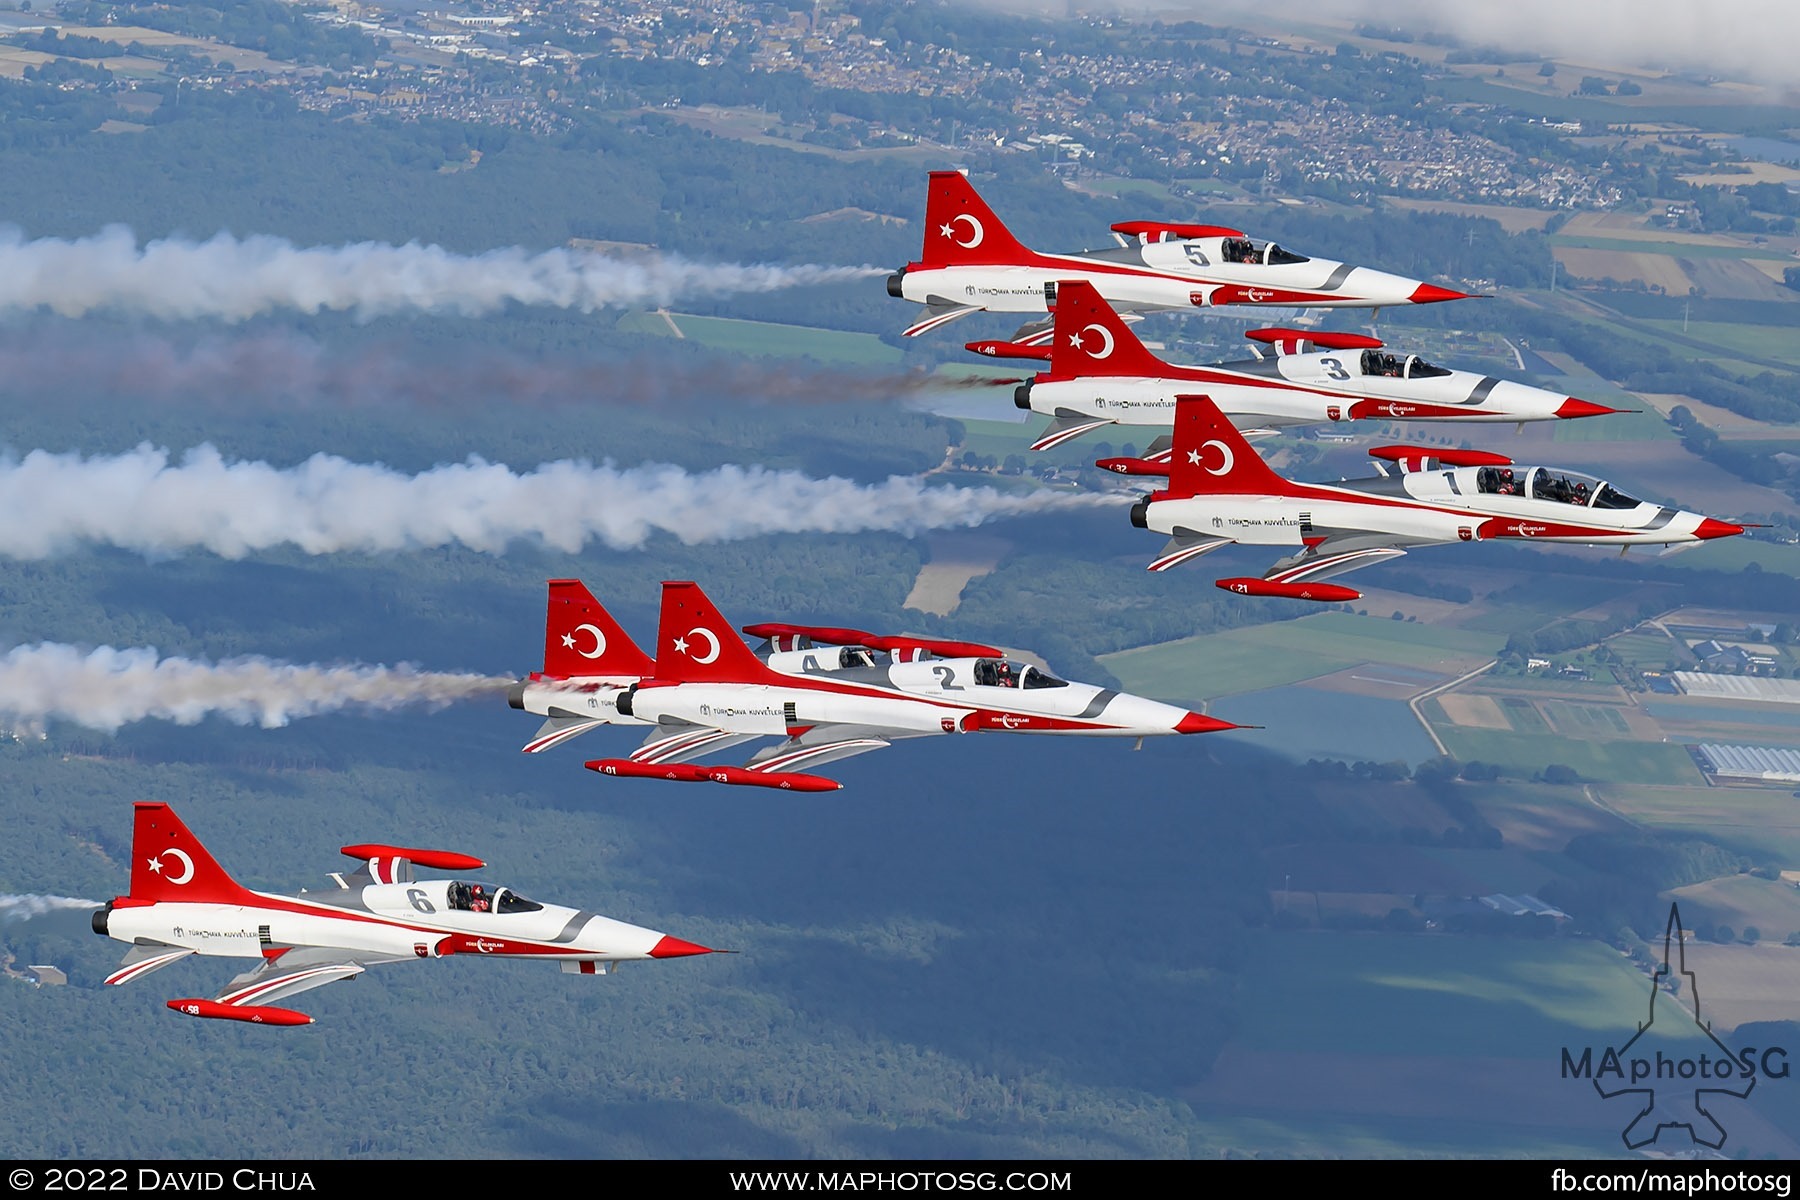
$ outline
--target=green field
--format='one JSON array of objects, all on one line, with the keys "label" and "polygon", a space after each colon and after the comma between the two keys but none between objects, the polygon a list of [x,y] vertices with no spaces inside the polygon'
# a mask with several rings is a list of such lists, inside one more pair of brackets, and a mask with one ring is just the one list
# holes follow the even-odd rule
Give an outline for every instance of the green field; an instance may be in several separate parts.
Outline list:
[{"label": "green field", "polygon": [[1800,545],[1785,545],[1753,537],[1734,536],[1694,546],[1702,553],[1680,552],[1656,557],[1657,565],[1666,565],[1684,569],[1724,571],[1740,571],[1754,563],[1760,570],[1800,577]]},{"label": "green field", "polygon": [[1790,883],[1744,875],[1736,875],[1676,889],[1667,896],[1679,902],[1684,921],[1690,928],[1723,923],[1741,938],[1747,928],[1754,928],[1763,942],[1781,942],[1791,933],[1800,931],[1800,891]]},{"label": "green field", "polygon": [[1583,779],[1635,783],[1702,782],[1702,777],[1686,752],[1679,745],[1625,740],[1584,740],[1541,733],[1505,732],[1454,726],[1433,727],[1451,754],[1461,760],[1495,763],[1514,773],[1538,772],[1555,763],[1573,768]]},{"label": "green field", "polygon": [[1630,731],[1625,719],[1617,707],[1604,705],[1586,705],[1546,700],[1541,711],[1555,731],[1572,736],[1608,738],[1628,736]]},{"label": "green field", "polygon": [[[824,363],[858,366],[891,366],[901,362],[902,352],[882,342],[876,335],[738,319],[671,314],[670,318],[684,337],[711,349],[764,357],[805,357]],[[616,327],[623,331],[669,337],[677,336],[660,313],[630,312],[621,317]]]},{"label": "green field", "polygon": [[1560,246],[1650,254],[1657,254],[1680,258],[1714,258],[1788,260],[1791,256],[1778,251],[1739,247],[1632,239],[1609,238],[1578,235],[1551,234],[1547,239],[1553,246]]},{"label": "green field", "polygon": [[1635,821],[1675,832],[1703,836],[1760,861],[1774,861],[1785,867],[1800,866],[1800,804],[1786,788],[1691,787],[1605,788],[1601,795],[1608,807]]},{"label": "green field", "polygon": [[1792,327],[1764,325],[1745,325],[1723,322],[1690,322],[1684,331],[1681,320],[1643,320],[1645,325],[1673,334],[1680,334],[1714,343],[1718,346],[1758,357],[1800,363],[1800,340]]},{"label": "green field", "polygon": [[1691,663],[1691,657],[1683,644],[1669,637],[1652,633],[1629,633],[1607,639],[1604,646],[1623,663],[1635,669],[1663,670],[1672,661],[1679,667]]},{"label": "green field", "polygon": [[1176,641],[1102,656],[1099,660],[1127,689],[1148,694],[1199,700],[1274,687],[1313,678],[1365,662],[1384,663],[1455,673],[1474,668],[1499,648],[1491,635],[1330,611],[1301,619]]},{"label": "green field", "polygon": [[1549,726],[1533,703],[1525,698],[1516,696],[1503,696],[1497,698],[1502,712],[1514,731],[1527,734],[1549,733]]},{"label": "green field", "polygon": [[1272,935],[1257,943],[1244,967],[1239,995],[1242,1018],[1237,1040],[1257,1050],[1406,1055],[1554,1057],[1559,1046],[1627,1034],[1647,1007],[1650,983],[1611,948],[1590,940],[1521,940],[1378,934],[1289,933]]},{"label": "green field", "polygon": [[1674,440],[1679,436],[1662,416],[1635,396],[1612,387],[1596,388],[1583,385],[1578,388],[1582,393],[1581,398],[1619,408],[1640,410],[1597,417],[1557,422],[1552,434],[1556,443],[1622,442]]}]

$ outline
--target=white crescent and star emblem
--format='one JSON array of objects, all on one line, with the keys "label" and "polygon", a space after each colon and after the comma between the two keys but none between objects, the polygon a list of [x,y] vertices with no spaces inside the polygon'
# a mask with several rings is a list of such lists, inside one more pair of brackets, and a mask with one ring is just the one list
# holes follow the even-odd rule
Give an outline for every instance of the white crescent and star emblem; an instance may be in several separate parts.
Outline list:
[{"label": "white crescent and star emblem", "polygon": [[192,859],[185,851],[175,848],[169,848],[149,860],[147,866],[151,872],[161,874],[163,870],[163,857],[174,856],[182,865],[182,873],[178,876],[165,877],[167,882],[173,885],[185,885],[194,877],[194,865]]},{"label": "white crescent and star emblem", "polygon": [[603,632],[591,623],[578,625],[571,633],[563,635],[562,641],[566,648],[575,649],[577,640],[575,635],[584,632],[590,633],[594,641],[594,648],[590,651],[575,651],[583,657],[589,659],[597,659],[605,653],[607,644]]},{"label": "white crescent and star emblem", "polygon": [[[676,638],[672,646],[677,652],[687,654],[698,664],[707,665],[716,661],[720,653],[720,642],[713,632],[703,627],[695,627],[683,638]],[[699,639],[704,638],[710,647],[705,655],[695,654],[690,646],[688,638]]]},{"label": "white crescent and star emblem", "polygon": [[[1114,351],[1114,338],[1111,332],[1101,324],[1093,323],[1085,326],[1073,338],[1074,345],[1096,359],[1105,359]],[[1087,350],[1084,343],[1086,335],[1090,330],[1096,332],[1102,340],[1103,348],[1098,351]]]},{"label": "white crescent and star emblem", "polygon": [[[1204,468],[1208,473],[1217,476],[1222,476],[1230,473],[1233,468],[1235,460],[1234,455],[1230,447],[1221,441],[1215,439],[1203,442],[1200,448],[1215,447],[1219,449],[1223,461],[1219,468]],[[1200,455],[1198,451],[1189,451],[1189,461],[1196,465],[1200,464]]]},{"label": "white crescent and star emblem", "polygon": [[[985,231],[980,221],[972,214],[962,213],[952,218],[940,227],[940,234],[964,248],[971,249],[978,247],[984,239]],[[956,236],[955,224],[965,221],[969,224],[969,240],[964,240]]]}]

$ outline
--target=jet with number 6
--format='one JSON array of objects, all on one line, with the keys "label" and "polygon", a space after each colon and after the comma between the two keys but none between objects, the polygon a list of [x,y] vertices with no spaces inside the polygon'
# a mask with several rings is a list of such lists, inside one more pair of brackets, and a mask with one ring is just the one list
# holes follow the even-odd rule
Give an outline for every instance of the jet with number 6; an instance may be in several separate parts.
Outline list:
[{"label": "jet with number 6", "polygon": [[1050,345],[1037,347],[1002,341],[968,342],[967,349],[993,357],[1042,360],[1047,368],[1014,389],[1015,405],[1052,418],[1031,449],[1044,451],[1107,425],[1167,429],[1173,422],[1176,394],[1203,391],[1240,429],[1368,420],[1517,423],[1596,416],[1622,411],[1525,384],[1437,366],[1416,355],[1390,353],[1380,340],[1365,334],[1274,328],[1249,330],[1245,337],[1270,345],[1276,354],[1198,366],[1172,365],[1153,354],[1089,282],[1077,279],[1060,282]]},{"label": "jet with number 6", "polygon": [[129,891],[92,914],[93,931],[131,945],[120,967],[104,980],[109,985],[125,984],[191,955],[222,956],[255,962],[214,997],[169,1000],[168,1007],[184,1015],[271,1025],[309,1025],[313,1018],[270,1002],[359,974],[371,965],[463,954],[556,962],[566,974],[609,975],[619,963],[715,953],[709,948],[582,910],[538,903],[506,887],[451,879],[417,880],[414,865],[465,873],[484,867],[482,860],[451,852],[372,844],[345,846],[342,853],[363,863],[354,874],[330,874],[331,887],[289,895],[251,891],[230,877],[166,803],[139,802],[135,806]]},{"label": "jet with number 6", "polygon": [[[1068,682],[990,646],[837,627],[768,623],[743,628],[763,642],[753,651],[694,582],[664,582],[655,661],[634,680],[538,676],[515,687],[514,706],[550,717],[528,752],[603,725],[629,723],[651,726],[643,743],[627,756],[590,760],[584,765],[607,776],[754,786],[801,791],[834,791],[843,785],[809,769],[914,737],[987,731],[1136,738],[1232,729],[1234,724],[1168,704],[1091,685]],[[769,736],[779,740],[738,765],[696,763],[702,756]],[[562,627],[574,616],[598,629],[597,604],[561,613],[553,604],[547,641],[562,649]],[[609,648],[624,634],[605,633]],[[580,584],[556,580],[566,592]]]},{"label": "jet with number 6", "polygon": [[1216,586],[1242,594],[1339,602],[1360,598],[1361,592],[1323,579],[1403,555],[1414,546],[1495,539],[1609,545],[1664,545],[1691,543],[1740,534],[1745,526],[1638,500],[1591,476],[1553,468],[1516,466],[1505,456],[1485,452],[1388,446],[1371,449],[1370,456],[1399,465],[1398,476],[1378,465],[1376,477],[1314,484],[1290,482],[1273,471],[1205,395],[1179,396],[1168,461],[1125,458],[1102,459],[1096,465],[1127,475],[1167,475],[1168,486],[1140,499],[1129,511],[1132,525],[1167,535],[1170,541],[1148,569],[1160,571],[1234,544],[1288,548],[1291,552],[1261,576],[1219,579]]}]

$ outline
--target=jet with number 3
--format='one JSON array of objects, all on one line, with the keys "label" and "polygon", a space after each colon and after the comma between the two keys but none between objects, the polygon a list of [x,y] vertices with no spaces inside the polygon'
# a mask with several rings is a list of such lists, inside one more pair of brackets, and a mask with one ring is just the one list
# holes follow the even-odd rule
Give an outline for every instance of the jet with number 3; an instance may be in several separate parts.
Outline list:
[{"label": "jet with number 3", "polygon": [[184,1015],[271,1025],[309,1025],[313,1018],[271,1002],[332,982],[355,977],[372,965],[462,954],[556,962],[566,974],[609,975],[619,963],[715,953],[709,948],[582,910],[538,903],[506,887],[449,879],[417,880],[414,865],[465,873],[483,868],[482,860],[451,852],[372,844],[345,846],[341,852],[363,864],[354,874],[331,874],[332,887],[288,895],[252,891],[233,880],[166,803],[139,802],[135,806],[129,891],[93,913],[93,931],[132,946],[106,984],[125,984],[191,955],[222,956],[255,962],[214,997],[169,1000],[168,1007]]},{"label": "jet with number 3", "polygon": [[1371,457],[1398,465],[1397,476],[1378,465],[1376,477],[1314,484],[1290,482],[1271,469],[1207,396],[1179,396],[1168,461],[1122,458],[1098,460],[1097,466],[1127,475],[1167,475],[1167,486],[1140,499],[1130,510],[1131,523],[1171,539],[1148,569],[1158,572],[1234,544],[1281,547],[1291,551],[1262,576],[1219,579],[1216,586],[1238,593],[1334,602],[1360,599],[1360,591],[1321,580],[1403,555],[1409,547],[1492,539],[1629,546],[1689,544],[1743,533],[1745,526],[1639,500],[1594,477],[1554,468],[1517,466],[1503,454],[1390,446],[1372,448]]},{"label": "jet with number 3", "polygon": [[1270,346],[1276,354],[1198,366],[1172,365],[1153,354],[1089,282],[1062,281],[1048,347],[991,340],[966,344],[969,350],[993,357],[1042,360],[1047,367],[1015,389],[1015,405],[1052,418],[1031,449],[1044,451],[1108,425],[1167,429],[1173,422],[1176,394],[1203,392],[1241,429],[1366,420],[1515,423],[1606,415],[1620,410],[1521,383],[1435,365],[1416,355],[1390,353],[1380,340],[1365,334],[1274,328],[1249,330],[1244,336]]},{"label": "jet with number 3", "polygon": [[[600,630],[610,652],[625,635],[576,581],[553,581],[547,645],[558,654],[547,670],[513,687],[512,705],[547,717],[546,725],[525,749],[534,752],[584,731],[612,724],[650,725],[645,741],[627,756],[588,761],[585,766],[608,776],[753,786],[802,791],[833,791],[842,785],[810,769],[915,737],[984,731],[1138,738],[1233,729],[1232,723],[1150,699],[1062,679],[991,646],[838,627],[771,623],[743,627],[762,642],[755,651],[741,638],[695,582],[664,582],[655,658],[629,683],[620,675],[568,674],[563,635],[581,624]],[[755,752],[743,765],[703,764],[695,759],[769,736],[780,740]],[[559,609],[553,597],[578,589],[586,601]],[[577,638],[578,654],[599,651]],[[623,669],[629,661],[614,659],[608,666]]]}]

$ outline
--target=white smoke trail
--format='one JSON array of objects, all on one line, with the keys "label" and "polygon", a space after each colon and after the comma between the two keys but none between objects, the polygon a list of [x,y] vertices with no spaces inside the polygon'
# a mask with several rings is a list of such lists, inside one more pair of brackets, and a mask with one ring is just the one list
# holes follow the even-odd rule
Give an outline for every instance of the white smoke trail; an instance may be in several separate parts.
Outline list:
[{"label": "white smoke trail", "polygon": [[166,319],[209,318],[238,321],[275,310],[346,311],[365,318],[401,313],[487,314],[511,303],[589,311],[606,306],[668,304],[683,296],[731,294],[861,280],[885,273],[884,268],[703,263],[661,254],[621,258],[590,251],[562,248],[533,253],[515,246],[464,256],[435,245],[363,243],[329,247],[298,247],[284,239],[259,235],[240,239],[223,232],[204,242],[165,238],[140,244],[128,228],[112,225],[96,235],[78,239],[26,239],[18,229],[0,229],[0,310],[45,308],[68,317],[103,310],[135,312]]},{"label": "white smoke trail", "polygon": [[782,533],[918,532],[976,525],[999,518],[1119,503],[1119,495],[933,486],[922,476],[893,476],[877,485],[753,467],[725,466],[698,475],[665,463],[624,469],[571,459],[544,464],[525,474],[475,457],[411,475],[322,453],[286,470],[263,462],[227,461],[210,444],[194,448],[173,463],[169,451],[145,445],[125,454],[90,458],[39,451],[0,460],[0,555],[37,560],[84,545],[110,546],[153,555],[200,548],[228,558],[288,545],[310,554],[396,551],[457,545],[496,555],[517,539],[575,554],[592,540],[614,549],[636,549],[661,530],[691,545]]},{"label": "white smoke trail", "polygon": [[409,665],[297,665],[249,655],[212,662],[178,657],[160,658],[152,647],[82,649],[64,644],[44,643],[15,647],[0,657],[0,716],[21,730],[38,730],[49,720],[63,720],[110,733],[135,720],[158,718],[189,726],[213,714],[238,724],[277,728],[297,718],[355,708],[386,711],[411,706],[438,708],[466,698],[503,689],[514,680],[506,677],[426,672]]},{"label": "white smoke trail", "polygon": [[64,896],[29,894],[0,894],[0,924],[26,921],[58,911],[72,909],[92,909],[101,907],[101,902]]}]

